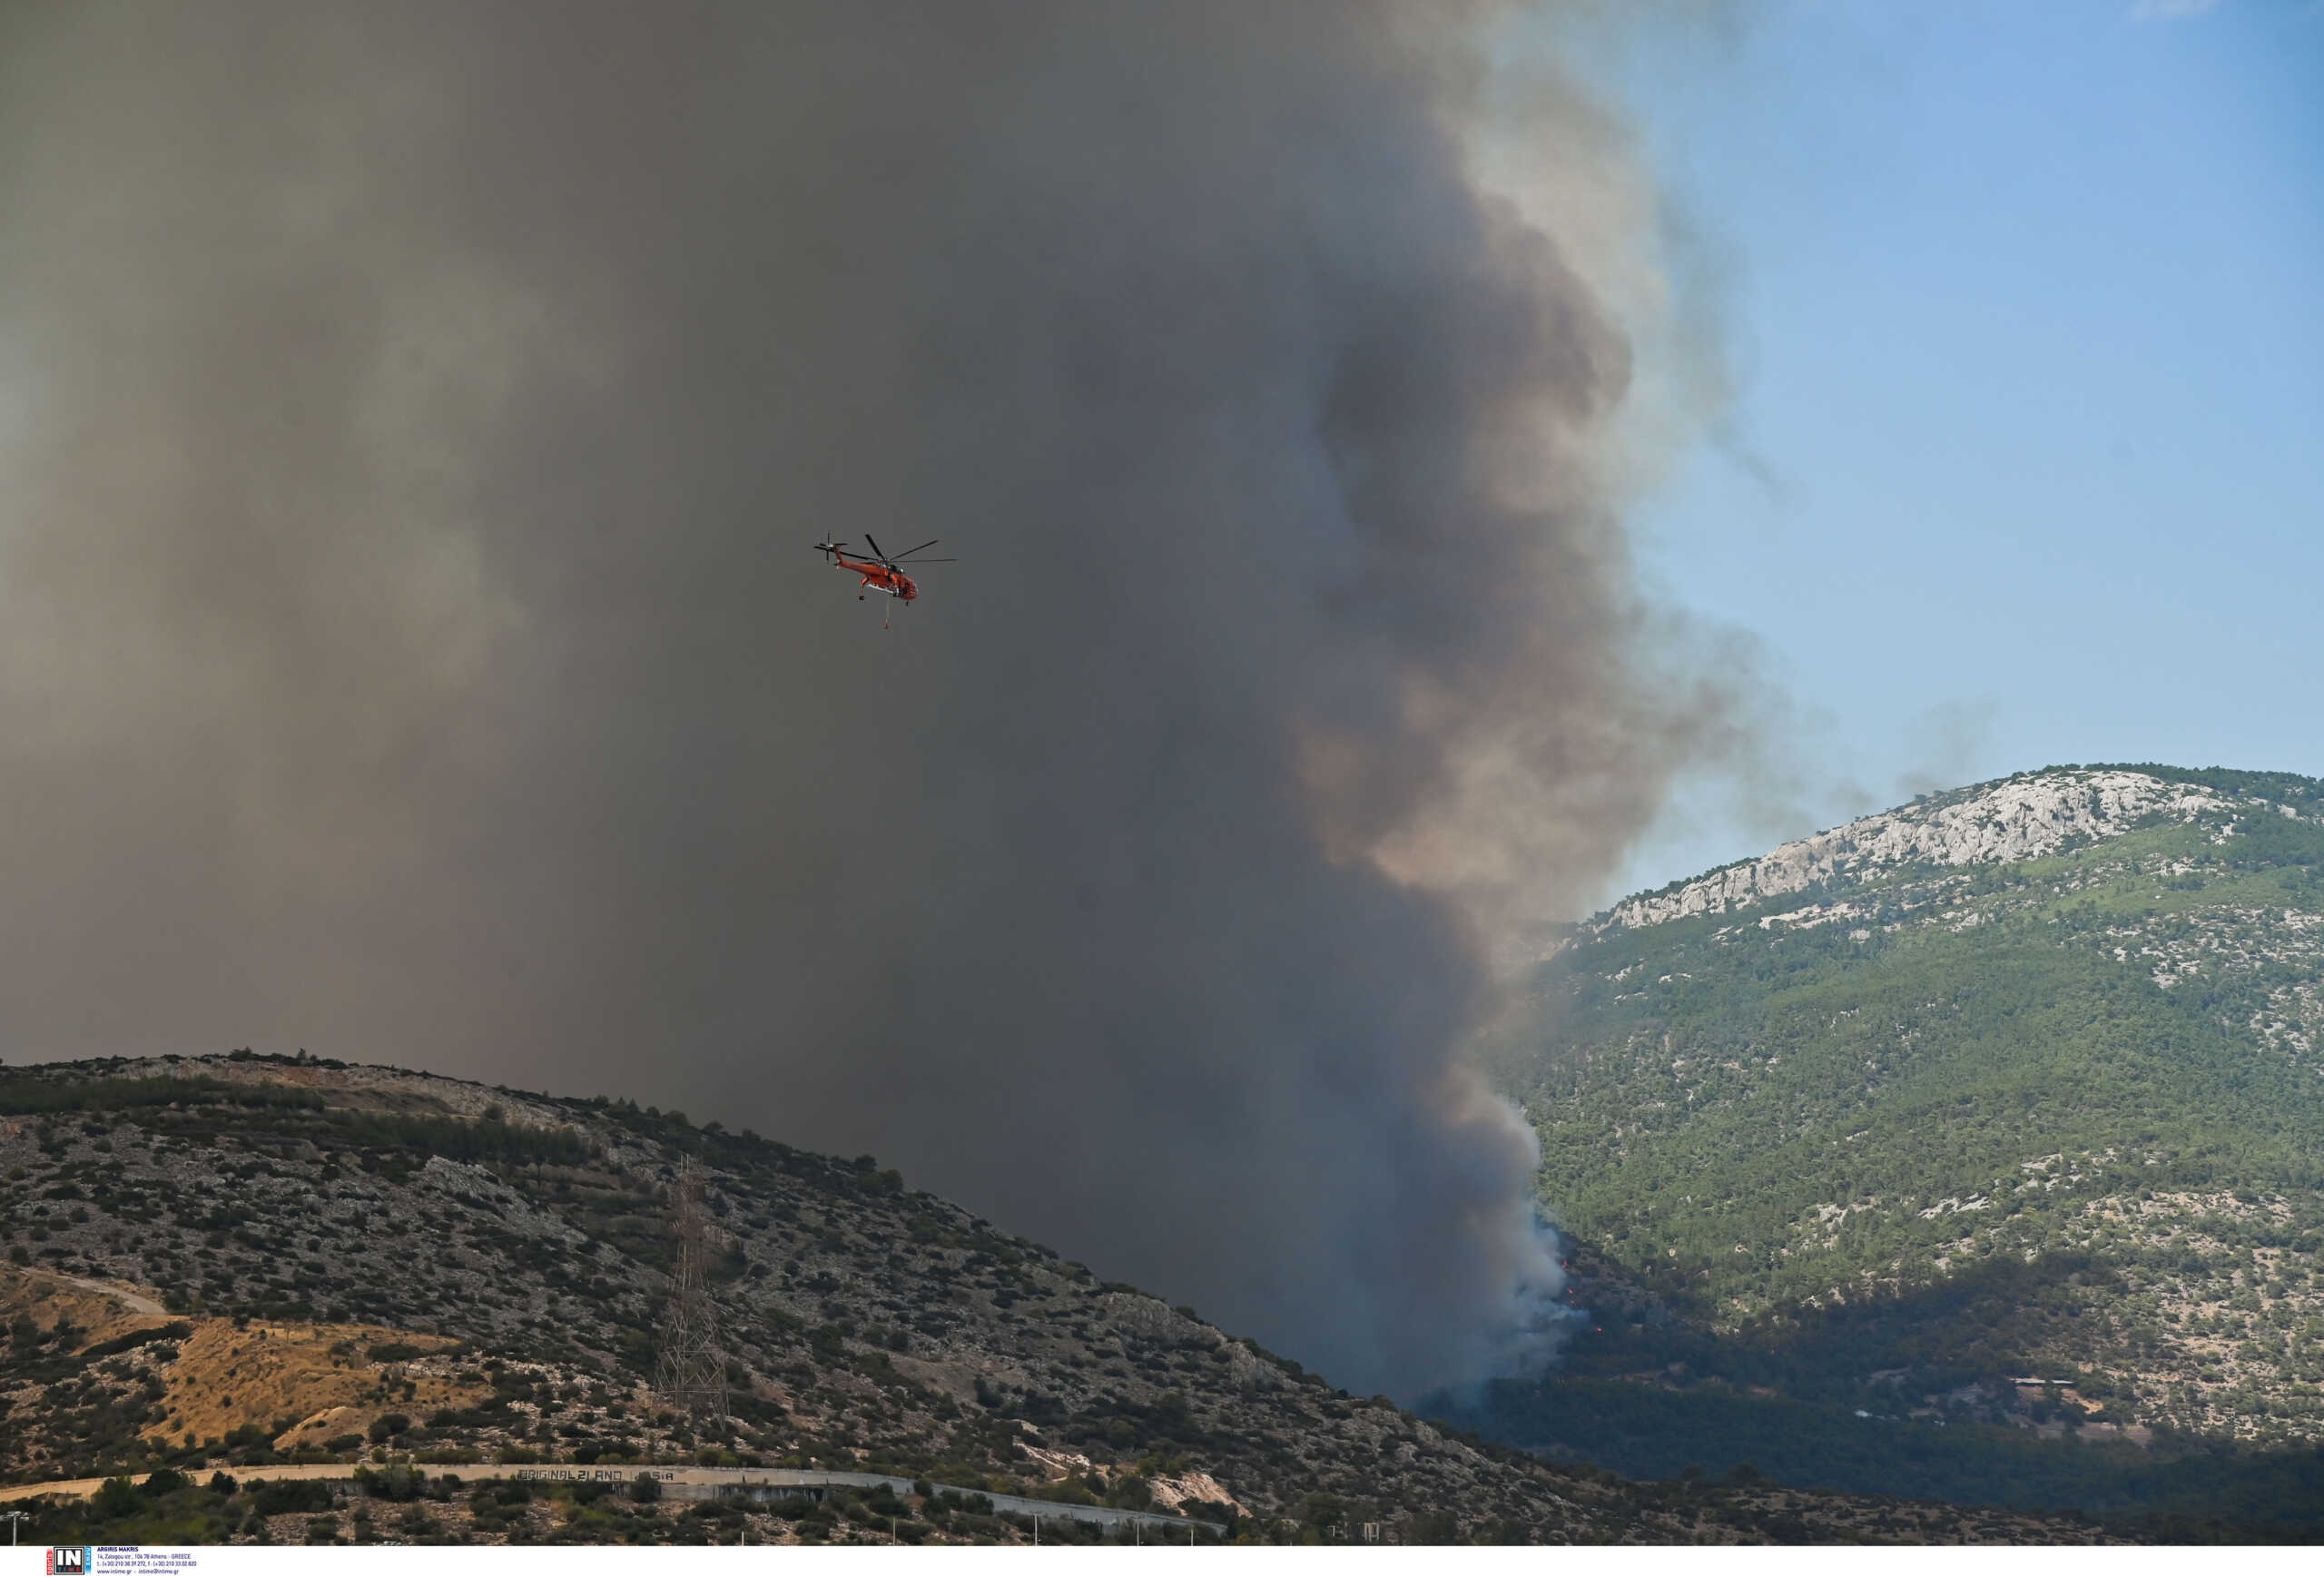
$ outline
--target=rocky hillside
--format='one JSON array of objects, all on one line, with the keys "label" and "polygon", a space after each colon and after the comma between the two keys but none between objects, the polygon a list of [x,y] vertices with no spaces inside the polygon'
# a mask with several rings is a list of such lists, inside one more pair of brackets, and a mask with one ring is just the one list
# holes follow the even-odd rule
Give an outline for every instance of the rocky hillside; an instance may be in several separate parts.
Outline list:
[{"label": "rocky hillside", "polygon": [[[1542,1201],[1573,1234],[1589,1323],[1568,1385],[1646,1375],[1628,1390],[1562,1398],[1569,1431],[1630,1406],[1634,1454],[1598,1454],[1647,1470],[1659,1429],[1704,1453],[1712,1412],[1737,1440],[1804,1434],[1765,1425],[1774,1406],[1825,1407],[1831,1450],[1789,1459],[1817,1482],[2093,1505],[2137,1499],[2119,1480],[2167,1454],[2234,1441],[2255,1461],[2324,1440],[2324,784],[2280,775],[2146,768],[2058,768],[1923,801],[1620,905],[1577,931],[1543,971],[1539,1022],[1497,1053],[1497,1073],[1543,1138]],[[2018,1449],[2066,1434],[2125,1453],[2116,1479],[2083,1473],[2097,1456]],[[1539,1444],[1548,1402],[1502,1433]]]},{"label": "rocky hillside", "polygon": [[[1191,1511],[1251,1539],[1386,1538],[1512,1542],[1797,1536],[2075,1537],[2075,1528],[1738,1485],[1662,1490],[1481,1447],[1375,1399],[1348,1396],[1295,1365],[914,1189],[868,1157],[839,1161],[630,1104],[552,1099],[388,1069],[236,1055],[52,1066],[0,1074],[5,1349],[0,1366],[0,1480],[25,1483],[166,1466],[196,1476],[145,1504],[120,1493],[115,1533],[153,1522],[190,1536],[287,1536],[247,1493],[203,1497],[200,1475],[336,1460],[468,1478],[543,1460],[621,1469],[652,1461],[878,1470],[985,1492]],[[673,1519],[647,1507],[429,1493],[439,1504],[376,1524],[428,1537],[1012,1539],[1016,1526],[921,1503],[850,1522],[714,1512]],[[706,1167],[734,1415],[701,1429],[663,1408],[649,1384],[674,1256],[668,1188],[682,1153]],[[84,1511],[57,1511],[57,1537],[91,1533]]]},{"label": "rocky hillside", "polygon": [[2324,801],[2309,780],[2277,776],[2260,781],[2278,796],[2216,790],[2203,783],[2133,768],[2070,767],[2034,773],[1935,796],[1785,845],[1757,860],[1741,862],[1621,902],[1590,928],[1638,927],[1757,905],[1814,887],[1865,885],[1910,867],[1990,865],[2028,861],[2152,825],[2208,821],[2212,826],[2231,825],[2240,815],[2276,813],[2294,820],[2324,817]]}]

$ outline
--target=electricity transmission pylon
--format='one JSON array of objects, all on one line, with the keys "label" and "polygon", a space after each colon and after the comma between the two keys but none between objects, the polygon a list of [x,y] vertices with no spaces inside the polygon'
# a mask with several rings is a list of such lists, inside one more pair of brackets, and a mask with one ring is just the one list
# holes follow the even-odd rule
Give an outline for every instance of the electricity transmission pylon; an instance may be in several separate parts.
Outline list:
[{"label": "electricity transmission pylon", "polygon": [[705,1183],[699,1164],[691,1157],[683,1157],[673,1189],[673,1222],[678,1254],[672,1294],[665,1316],[654,1382],[655,1390],[665,1406],[702,1424],[723,1424],[728,1414],[724,1355],[720,1345],[716,1309],[706,1286],[710,1229],[704,1202]]}]

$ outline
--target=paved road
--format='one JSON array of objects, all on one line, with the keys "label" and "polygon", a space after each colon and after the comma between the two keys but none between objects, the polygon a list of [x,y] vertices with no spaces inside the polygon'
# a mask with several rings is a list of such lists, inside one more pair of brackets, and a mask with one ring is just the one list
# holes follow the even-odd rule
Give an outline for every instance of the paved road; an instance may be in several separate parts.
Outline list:
[{"label": "paved road", "polygon": [[[536,1481],[629,1484],[642,1473],[651,1474],[675,1493],[672,1499],[707,1500],[721,1494],[740,1494],[757,1501],[781,1500],[802,1493],[819,1501],[831,1487],[874,1488],[885,1484],[900,1495],[909,1493],[913,1481],[906,1477],[836,1471],[665,1466],[596,1467],[558,1465],[497,1467],[491,1464],[417,1464],[434,1473],[454,1472],[474,1476],[493,1475]],[[1049,1519],[1065,1518],[1114,1529],[1133,1523],[1182,1539],[1188,1536],[1190,1523],[1216,1534],[1226,1531],[1218,1523],[1108,1507],[1084,1506],[1013,1495],[955,1489],[960,1494],[986,1494],[996,1510]],[[242,1480],[349,1480],[356,1473],[354,1464],[330,1464],[260,1467],[237,1471]],[[94,1493],[105,1480],[88,1478],[0,1487],[0,1503],[42,1495],[84,1497]],[[954,1487],[937,1483],[938,1492]]]}]

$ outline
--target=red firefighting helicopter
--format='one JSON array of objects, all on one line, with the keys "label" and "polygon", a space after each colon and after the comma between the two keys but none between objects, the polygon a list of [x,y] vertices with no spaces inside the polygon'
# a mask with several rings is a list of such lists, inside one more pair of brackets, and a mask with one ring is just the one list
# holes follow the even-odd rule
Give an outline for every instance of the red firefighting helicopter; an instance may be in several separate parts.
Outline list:
[{"label": "red firefighting helicopter", "polygon": [[[951,558],[914,559],[914,556],[937,544],[936,538],[892,557],[883,553],[867,532],[871,552],[867,557],[849,554],[844,542],[826,538],[812,545],[836,567],[860,574],[862,588],[879,590],[905,605],[916,600],[919,594],[917,585],[902,567],[906,560],[912,560],[913,568],[924,564],[956,562]],[[866,592],[859,591],[859,600],[863,600]],[[883,614],[883,628],[887,627],[888,620]]]}]

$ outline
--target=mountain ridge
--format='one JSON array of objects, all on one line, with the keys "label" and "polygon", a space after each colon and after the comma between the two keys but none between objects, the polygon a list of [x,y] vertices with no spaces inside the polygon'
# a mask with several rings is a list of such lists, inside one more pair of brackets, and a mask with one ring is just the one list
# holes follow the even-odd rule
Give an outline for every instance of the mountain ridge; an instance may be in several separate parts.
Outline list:
[{"label": "mountain ridge", "polygon": [[[1787,1458],[1794,1481],[1978,1496],[2047,1481],[2087,1508],[2118,1503],[2152,1454],[2307,1452],[2324,1434],[2324,785],[2293,775],[2146,766],[2052,768],[1950,792],[1664,890],[1659,910],[1609,910],[1540,967],[1532,1018],[1488,1048],[1491,1074],[1532,1121],[1541,1147],[1539,1199],[1571,1238],[1578,1304],[1598,1314],[1573,1345],[1572,1385],[1659,1375],[1626,1393],[1542,1388],[1505,1417],[1497,1437],[1657,1472],[1682,1437],[1707,1452],[1718,1407],[1735,1440],[1761,1439],[1744,1398],[1829,1409],[1837,1440],[1866,1419],[1917,1420],[1893,1441]],[[1990,1483],[1952,1446],[1974,1425],[1993,1461],[2047,1431],[2129,1452],[2111,1489],[2037,1454]],[[1648,1383],[1678,1412],[1637,1432],[1635,1454],[1610,1454],[1555,1420],[1648,1414]],[[1949,1477],[1912,1465],[1911,1452],[1955,1454]],[[2016,1381],[2057,1382],[2030,1401]]]},{"label": "mountain ridge", "polygon": [[1936,794],[1866,816],[1619,902],[1584,923],[1588,929],[1636,928],[1704,913],[1718,913],[1887,866],[1919,864],[1947,866],[2006,862],[2052,853],[2078,843],[2118,836],[2158,817],[2177,815],[2182,822],[2236,803],[2214,786],[2221,779],[2261,781],[2292,797],[2274,802],[2253,792],[2248,796],[2251,808],[2272,809],[2292,820],[2324,815],[2324,784],[2278,774],[2176,769],[2145,764],[2045,767]]}]

